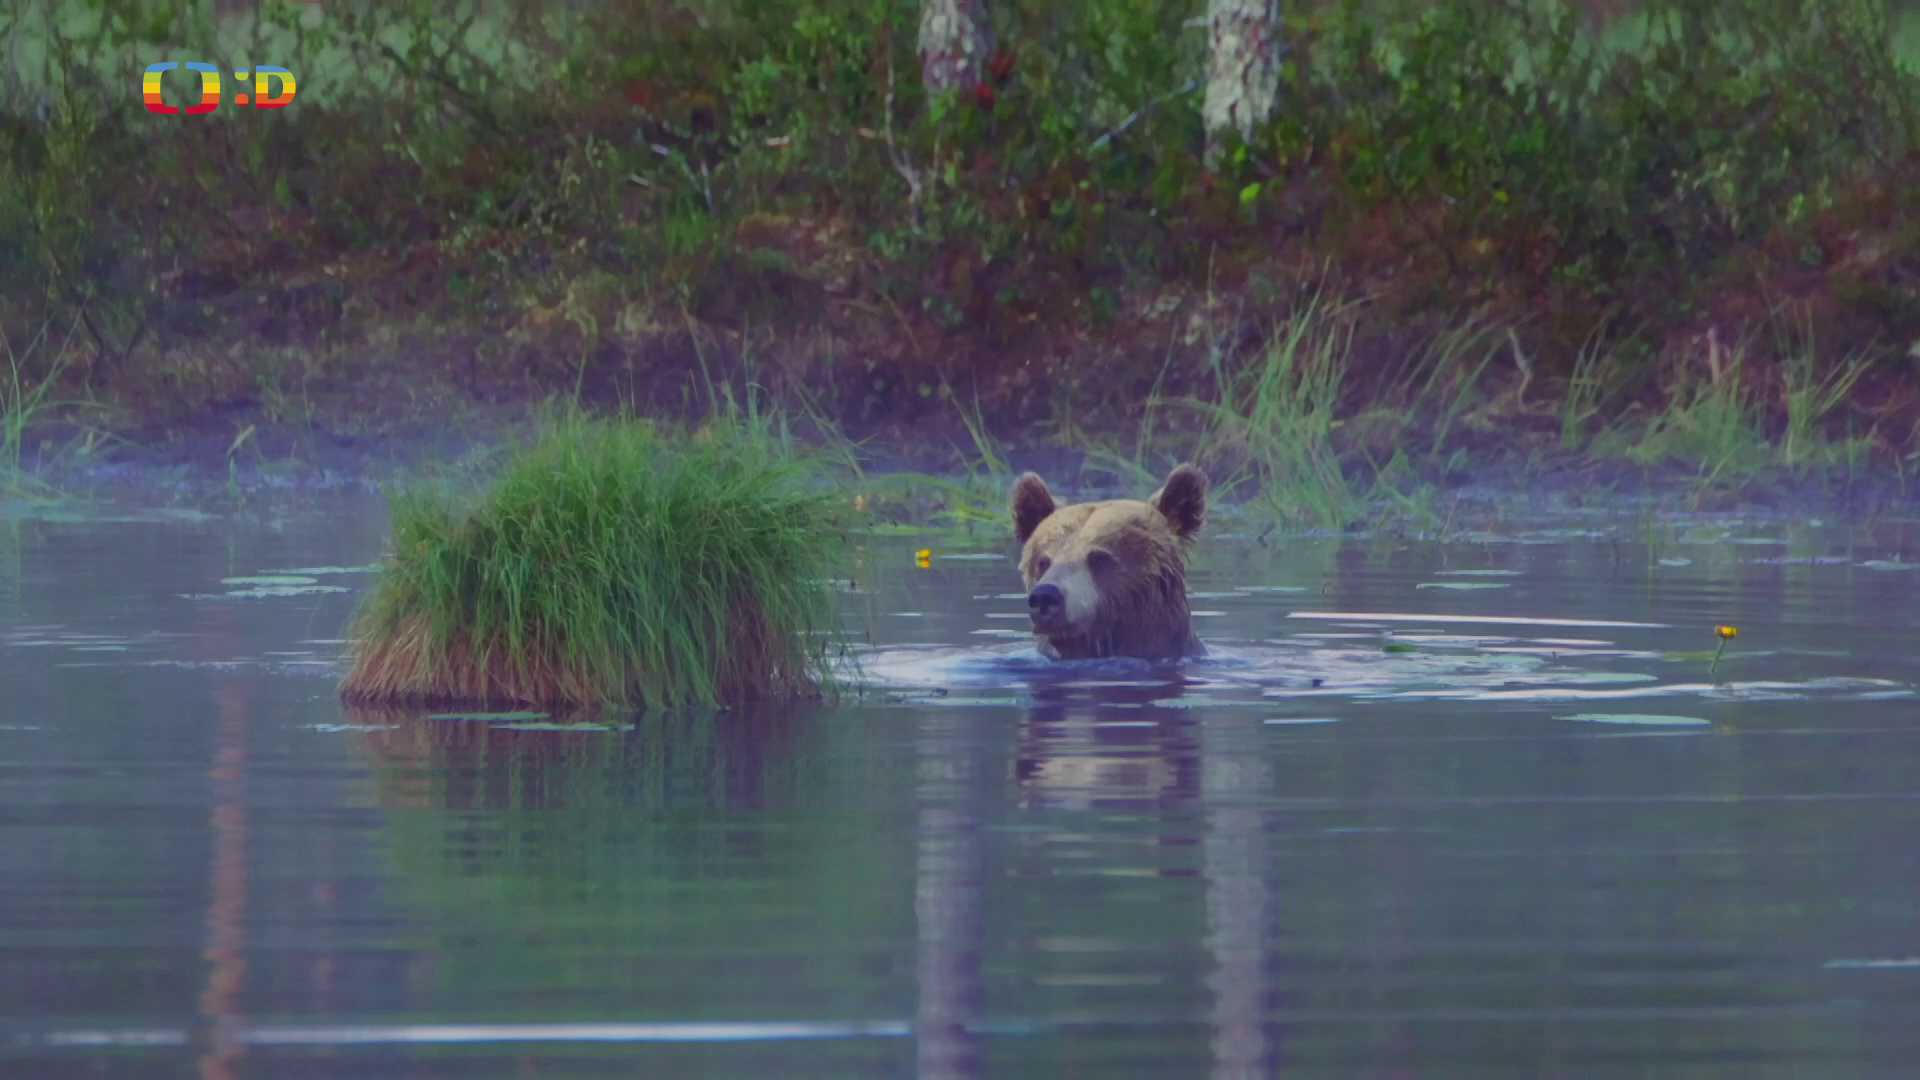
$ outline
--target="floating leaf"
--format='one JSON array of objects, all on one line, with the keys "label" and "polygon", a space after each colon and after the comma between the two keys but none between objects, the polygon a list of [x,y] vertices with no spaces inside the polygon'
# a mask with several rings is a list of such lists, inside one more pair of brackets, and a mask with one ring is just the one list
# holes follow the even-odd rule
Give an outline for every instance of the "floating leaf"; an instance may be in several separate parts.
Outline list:
[{"label": "floating leaf", "polygon": [[[222,594],[217,594],[212,598],[272,598],[331,593],[345,593],[351,591],[343,587],[314,584],[307,585],[273,585],[231,590]],[[205,597],[189,597],[197,600]]]},{"label": "floating leaf", "polygon": [[1641,726],[1710,726],[1710,721],[1694,717],[1658,714],[1602,713],[1583,713],[1560,717],[1558,719],[1580,722]]}]

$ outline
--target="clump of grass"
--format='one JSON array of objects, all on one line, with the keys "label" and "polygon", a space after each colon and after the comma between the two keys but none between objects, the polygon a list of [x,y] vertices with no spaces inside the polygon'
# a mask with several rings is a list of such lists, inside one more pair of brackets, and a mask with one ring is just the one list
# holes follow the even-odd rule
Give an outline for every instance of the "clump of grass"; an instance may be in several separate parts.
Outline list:
[{"label": "clump of grass", "polygon": [[1765,465],[1772,453],[1762,429],[1759,409],[1743,379],[1748,341],[1744,336],[1731,347],[1722,347],[1714,330],[1708,333],[1706,358],[1707,377],[1673,389],[1665,411],[1653,418],[1641,439],[1625,452],[1637,464],[1649,466],[1671,461],[1697,462],[1702,487],[1710,487],[1721,481],[1749,475]]},{"label": "clump of grass", "polygon": [[588,420],[572,413],[553,420],[533,444],[510,459],[490,489],[469,509],[443,489],[406,488],[392,498],[394,552],[356,620],[354,657],[341,694],[352,704],[619,705],[665,708],[812,695],[827,683],[832,609],[825,573],[841,542],[840,500],[818,485],[806,459],[787,454],[760,428],[721,416],[687,439],[671,441],[644,422]]},{"label": "clump of grass", "polygon": [[1558,409],[1561,450],[1572,451],[1582,449],[1589,440],[1592,421],[1602,414],[1603,408],[1616,389],[1609,385],[1608,373],[1623,368],[1618,345],[1608,340],[1609,318],[1598,321],[1582,342],[1575,356]]},{"label": "clump of grass", "polygon": [[1157,385],[1149,396],[1133,447],[1095,446],[1089,450],[1089,461],[1130,479],[1147,482],[1156,476],[1154,461],[1163,457],[1201,462],[1215,479],[1212,490],[1220,500],[1245,486],[1254,492],[1248,508],[1281,519],[1303,518],[1322,526],[1339,527],[1357,515],[1361,498],[1349,482],[1332,438],[1352,359],[1354,324],[1349,311],[1357,305],[1333,303],[1316,291],[1276,324],[1261,351],[1245,360],[1218,346],[1209,349],[1208,377],[1213,389],[1208,397],[1162,395]]},{"label": "clump of grass", "polygon": [[1846,400],[1871,364],[1868,349],[1853,349],[1822,374],[1814,325],[1809,314],[1803,325],[1789,325],[1781,336],[1781,391],[1786,423],[1781,450],[1782,463],[1791,470],[1846,456],[1847,445],[1836,446],[1822,439],[1821,424],[1832,411]]},{"label": "clump of grass", "polygon": [[[6,365],[0,376],[0,491],[16,493],[40,486],[31,480],[26,470],[24,456],[27,430],[37,422],[73,403],[54,399],[51,395],[72,361],[72,352],[64,345],[53,349],[50,344],[51,323],[44,323],[23,349],[16,351],[4,328],[0,328],[0,354],[4,354]],[[52,355],[44,364],[36,365],[33,357],[52,348]],[[70,329],[67,342],[73,337]]]},{"label": "clump of grass", "polygon": [[1341,526],[1356,513],[1356,498],[1331,442],[1337,409],[1351,364],[1352,322],[1317,295],[1287,318],[1258,361],[1235,372],[1216,359],[1213,374],[1221,400],[1204,409],[1210,442],[1221,452],[1241,451],[1268,509],[1281,516],[1302,512],[1321,525]]}]

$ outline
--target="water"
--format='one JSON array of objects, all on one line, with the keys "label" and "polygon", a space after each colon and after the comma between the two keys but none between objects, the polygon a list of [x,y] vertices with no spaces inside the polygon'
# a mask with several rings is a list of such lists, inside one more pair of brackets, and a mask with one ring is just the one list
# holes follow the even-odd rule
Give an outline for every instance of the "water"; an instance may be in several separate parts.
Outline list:
[{"label": "water", "polygon": [[[345,502],[265,521],[142,515],[0,522],[0,1076],[1025,1075],[1502,1074],[1898,1075],[1920,1050],[1920,699],[1914,696],[1914,527],[1583,520],[1495,526],[1444,544],[1380,538],[1205,542],[1191,582],[1208,660],[1181,665],[1043,663],[1023,640],[1008,551],[905,537],[868,543],[844,603],[872,689],[830,709],[640,719],[624,730],[551,732],[534,717],[450,721],[342,710],[333,694],[345,621],[384,539],[377,506]],[[1716,622],[1741,628],[1717,671],[1707,673]]]}]

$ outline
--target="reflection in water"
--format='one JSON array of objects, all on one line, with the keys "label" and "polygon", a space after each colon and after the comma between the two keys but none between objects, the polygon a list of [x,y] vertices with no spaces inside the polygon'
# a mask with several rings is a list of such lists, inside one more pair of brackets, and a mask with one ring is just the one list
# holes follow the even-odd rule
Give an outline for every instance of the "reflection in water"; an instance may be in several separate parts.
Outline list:
[{"label": "reflection in water", "polygon": [[1211,1015],[1213,1075],[1222,1079],[1267,1075],[1277,1063],[1268,1020],[1277,1003],[1268,1001],[1264,975],[1272,962],[1266,928],[1274,924],[1274,894],[1266,876],[1271,862],[1265,840],[1261,805],[1271,793],[1272,775],[1247,736],[1256,730],[1247,724],[1227,722],[1211,726],[1203,736],[1202,793],[1207,806],[1204,847],[1207,943],[1215,967],[1208,980],[1214,997]]},{"label": "reflection in water", "polygon": [[[1180,679],[1155,684],[1149,681],[1123,686],[1036,688],[1015,770],[1029,803],[1153,811],[1186,817],[1195,803],[1204,806],[1200,872],[1205,888],[1205,941],[1212,965],[1204,980],[1211,999],[1208,1015],[1213,1076],[1225,1079],[1269,1074],[1278,1062],[1270,1031],[1274,1007],[1263,973],[1276,963],[1266,931],[1276,920],[1261,806],[1272,794],[1272,774],[1258,756],[1257,729],[1243,718],[1199,724],[1191,711],[1176,707],[1186,687]],[[1161,829],[1176,842],[1185,826],[1169,820]]]},{"label": "reflection in water", "polygon": [[246,735],[251,716],[249,688],[241,682],[216,687],[213,695],[218,716],[213,766],[209,773],[213,797],[209,823],[213,844],[207,923],[208,981],[200,999],[200,1010],[208,1025],[208,1044],[199,1061],[202,1080],[232,1080],[244,1053],[244,1044],[233,1038],[241,1012],[242,994],[247,971],[246,932],[248,882],[246,784]]},{"label": "reflection in water", "polygon": [[1041,684],[1034,686],[1021,731],[1014,770],[1026,805],[1091,809],[1150,810],[1194,798],[1198,793],[1199,760],[1195,752],[1196,728],[1191,714],[1169,706],[1183,695],[1184,685],[1176,678],[1161,682],[1104,683],[1099,685]]},{"label": "reflection in water", "polygon": [[[559,732],[339,710],[332,689],[352,594],[239,595],[219,583],[296,568],[363,567],[383,541],[377,518],[355,510],[309,522],[17,524],[0,537],[0,884],[0,1075],[718,1075],[762,1077],[1369,1074],[1558,1075],[1691,1069],[1706,1074],[1903,1075],[1920,1049],[1919,719],[1913,710],[1914,603],[1916,535],[1894,527],[1839,536],[1793,527],[1776,548],[1671,539],[1662,550],[1568,533],[1430,544],[1389,537],[1203,547],[1195,567],[1211,658],[1187,664],[1052,665],[1002,640],[1021,614],[1002,565],[940,560],[927,573],[863,575],[877,687],[821,709],[636,718],[630,731]],[[1699,656],[1719,621],[1742,626],[1739,646],[1710,678]],[[1498,570],[1498,592],[1418,588]]]},{"label": "reflection in water", "polygon": [[984,907],[987,870],[980,824],[988,814],[988,771],[977,743],[955,739],[950,728],[967,720],[964,716],[925,716],[915,769],[918,810],[914,911],[917,946],[916,969],[918,1000],[915,1021],[917,1067],[921,1077],[968,1077],[978,1070],[977,1024],[982,1010],[981,962],[985,946]]}]

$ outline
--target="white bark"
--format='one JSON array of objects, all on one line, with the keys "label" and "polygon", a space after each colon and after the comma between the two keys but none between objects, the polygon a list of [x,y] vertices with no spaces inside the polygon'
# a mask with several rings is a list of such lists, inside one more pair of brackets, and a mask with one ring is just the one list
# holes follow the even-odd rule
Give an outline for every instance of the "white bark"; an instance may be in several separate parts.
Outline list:
[{"label": "white bark", "polygon": [[994,46],[985,0],[923,0],[918,39],[918,50],[922,63],[923,83],[930,94],[970,90],[981,81],[983,68]]},{"label": "white bark", "polygon": [[1208,0],[1209,57],[1202,113],[1208,139],[1207,158],[1211,164],[1218,154],[1220,136],[1232,131],[1244,139],[1250,138],[1255,127],[1268,119],[1275,108],[1279,90],[1282,20],[1279,0]]}]

